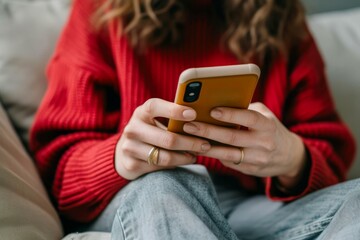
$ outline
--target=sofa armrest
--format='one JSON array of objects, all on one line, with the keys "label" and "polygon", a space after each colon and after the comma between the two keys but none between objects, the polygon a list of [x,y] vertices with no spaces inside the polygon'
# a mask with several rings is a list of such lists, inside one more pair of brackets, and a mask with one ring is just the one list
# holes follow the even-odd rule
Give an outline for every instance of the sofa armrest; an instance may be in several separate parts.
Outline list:
[{"label": "sofa armrest", "polygon": [[38,174],[35,165],[23,147],[0,103],[0,197],[0,233],[1,239],[10,239],[14,240],[21,239],[42,239],[46,240],[55,239],[60,239],[63,234],[61,224],[56,212],[50,201]]}]

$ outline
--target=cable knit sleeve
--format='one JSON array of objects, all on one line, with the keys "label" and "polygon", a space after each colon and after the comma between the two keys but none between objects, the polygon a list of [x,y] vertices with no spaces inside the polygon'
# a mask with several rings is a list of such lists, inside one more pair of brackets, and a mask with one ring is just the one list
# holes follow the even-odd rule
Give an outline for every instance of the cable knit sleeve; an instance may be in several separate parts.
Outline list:
[{"label": "cable knit sleeve", "polygon": [[299,56],[295,62],[289,74],[290,80],[289,89],[283,113],[283,121],[288,128],[302,138],[305,145],[310,162],[310,171],[308,175],[307,183],[301,193],[296,195],[283,195],[276,191],[272,178],[266,178],[266,192],[269,197],[274,200],[291,201],[303,196],[314,191],[340,182],[346,180],[346,174],[350,167],[355,155],[355,146],[354,139],[345,125],[337,114],[328,85],[325,72],[324,64],[313,38],[309,42],[300,48]]},{"label": "cable knit sleeve", "polygon": [[48,83],[48,88],[37,114],[31,133],[31,146],[40,172],[48,188],[55,198],[60,213],[67,218],[78,221],[85,222],[92,220],[105,208],[112,198],[127,182],[117,174],[114,168],[114,153],[116,144],[120,136],[119,126],[120,113],[118,88],[114,68],[109,56],[110,50],[104,48],[107,39],[103,37],[92,28],[90,22],[93,6],[88,5],[90,1],[79,0],[74,2],[73,8],[69,19],[60,39],[55,53],[47,69]]}]

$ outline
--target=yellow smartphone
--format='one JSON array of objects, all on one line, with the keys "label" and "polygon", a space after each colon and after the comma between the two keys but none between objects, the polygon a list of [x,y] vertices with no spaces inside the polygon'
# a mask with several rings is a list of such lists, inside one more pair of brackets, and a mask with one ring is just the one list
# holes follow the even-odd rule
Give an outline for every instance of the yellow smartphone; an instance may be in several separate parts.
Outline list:
[{"label": "yellow smartphone", "polygon": [[[178,85],[174,102],[178,104],[188,106],[194,109],[197,113],[197,117],[195,121],[204,122],[216,125],[231,127],[236,127],[233,125],[215,120],[210,115],[211,110],[217,107],[230,107],[244,109],[248,108],[253,96],[260,74],[260,68],[254,64],[242,64],[240,65],[218,66],[214,67],[194,68],[188,69],[182,72],[179,78]],[[184,133],[183,128],[184,122],[170,119],[168,126],[169,131],[177,133]]]}]

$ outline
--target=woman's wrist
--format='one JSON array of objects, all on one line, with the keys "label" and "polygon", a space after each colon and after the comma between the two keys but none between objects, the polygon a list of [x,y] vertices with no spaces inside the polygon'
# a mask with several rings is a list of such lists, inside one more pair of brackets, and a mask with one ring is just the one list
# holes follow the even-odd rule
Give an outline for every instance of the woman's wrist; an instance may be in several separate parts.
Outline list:
[{"label": "woman's wrist", "polygon": [[290,157],[294,164],[291,170],[287,173],[283,175],[277,176],[275,180],[275,185],[277,189],[286,194],[294,194],[300,192],[306,186],[307,180],[306,180],[309,174],[309,160],[307,156],[305,145],[300,137],[293,133],[291,133],[293,138],[293,143],[291,148],[293,153]]}]

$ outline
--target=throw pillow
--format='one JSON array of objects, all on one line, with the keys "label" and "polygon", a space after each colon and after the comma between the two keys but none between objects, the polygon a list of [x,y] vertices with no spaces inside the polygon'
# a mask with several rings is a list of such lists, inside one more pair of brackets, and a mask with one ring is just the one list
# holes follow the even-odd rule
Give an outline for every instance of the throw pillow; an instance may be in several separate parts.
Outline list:
[{"label": "throw pillow", "polygon": [[[321,51],[326,63],[329,80],[338,111],[353,132],[358,143],[356,148],[360,150],[360,93],[360,83],[359,79],[360,73],[360,50],[359,46],[360,42],[360,8],[350,10],[326,13],[312,15],[309,19],[309,24],[315,38]],[[354,165],[348,177],[353,178],[360,177],[360,156],[358,154]]]},{"label": "throw pillow", "polygon": [[46,65],[52,53],[61,28],[68,14],[69,0],[0,0],[0,7],[0,100],[9,115],[10,119],[21,138],[26,143],[28,143],[28,133],[36,111],[46,88],[45,71]]}]

